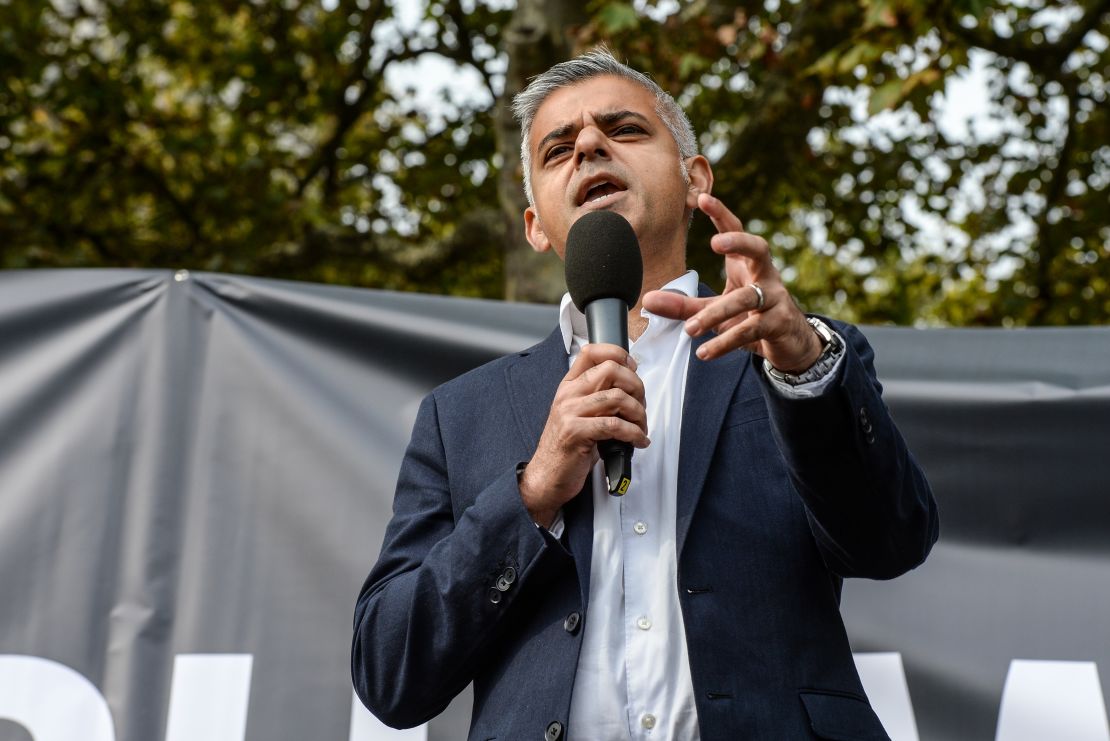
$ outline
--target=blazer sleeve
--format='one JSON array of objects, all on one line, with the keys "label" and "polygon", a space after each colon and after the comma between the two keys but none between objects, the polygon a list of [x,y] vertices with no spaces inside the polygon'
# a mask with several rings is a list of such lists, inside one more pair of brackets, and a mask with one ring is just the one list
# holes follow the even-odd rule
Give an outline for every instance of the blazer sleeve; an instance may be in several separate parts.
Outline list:
[{"label": "blazer sleeve", "polygon": [[775,440],[787,463],[795,487],[804,501],[812,532],[829,569],[843,577],[894,578],[924,562],[939,534],[939,520],[936,504],[925,475],[908,449],[883,400],[873,364],[874,352],[862,333],[852,325],[831,321],[846,342],[846,354],[835,382],[815,398],[788,399],[774,391],[762,370],[760,357],[755,359],[764,388]]},{"label": "blazer sleeve", "polygon": [[497,638],[507,630],[506,616],[529,589],[541,589],[547,572],[571,561],[569,553],[546,530],[536,527],[520,499],[515,468],[508,467],[473,498],[457,517],[434,393],[422,402],[399,476],[392,518],[388,526],[380,556],[361,589],[355,610],[352,652],[352,680],[359,698],[380,720],[393,727],[412,727],[433,718],[470,682],[483,661],[483,655],[497,645]]}]

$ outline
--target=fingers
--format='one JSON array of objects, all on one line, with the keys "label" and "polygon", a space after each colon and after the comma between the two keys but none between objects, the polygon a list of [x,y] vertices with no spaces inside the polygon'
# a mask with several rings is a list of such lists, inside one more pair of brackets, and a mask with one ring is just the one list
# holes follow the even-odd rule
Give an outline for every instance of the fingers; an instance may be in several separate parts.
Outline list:
[{"label": "fingers", "polygon": [[559,395],[582,395],[610,388],[617,388],[636,398],[642,403],[644,399],[643,383],[635,373],[636,362],[627,351],[615,345],[605,344],[589,344],[584,346],[561,384]]},{"label": "fingers", "polygon": [[693,298],[669,291],[656,291],[647,292],[643,298],[643,307],[650,312],[662,317],[673,319],[687,319],[705,307],[711,298]]},{"label": "fingers", "polygon": [[[748,285],[708,300],[702,309],[687,320],[685,326],[686,332],[694,338],[713,328],[719,333],[727,330],[735,324],[734,320],[742,320],[744,315],[760,309],[760,294]],[[768,303],[767,290],[763,289],[764,303],[763,310],[769,308]]]},{"label": "fingers", "polygon": [[639,447],[646,447],[648,443],[644,388],[641,380],[634,372],[635,362],[625,350],[614,345],[602,344],[591,344],[584,346],[560,386],[553,407],[559,418],[566,421],[580,420],[584,423],[571,422],[566,429],[579,442],[593,442],[611,438],[629,442]]},{"label": "fingers", "polygon": [[536,449],[519,480],[519,488],[525,505],[536,522],[548,523],[556,511],[579,492],[598,455],[596,443],[603,440],[619,440],[644,449],[648,444],[644,386],[635,372],[636,364],[627,351],[613,344],[589,344],[583,348],[560,384]]},{"label": "fingers", "polygon": [[723,202],[707,193],[701,193],[698,198],[698,208],[709,217],[719,233],[738,232],[743,230],[742,221],[726,207]]},{"label": "fingers", "polygon": [[722,356],[735,349],[740,348],[758,352],[758,342],[763,338],[764,324],[764,317],[759,314],[749,314],[747,318],[734,324],[727,329],[718,332],[717,336],[703,343],[697,350],[697,356],[703,360],[709,360]]},{"label": "fingers", "polygon": [[741,220],[718,199],[702,192],[699,197],[698,206],[711,220],[718,232],[710,241],[710,246],[715,252],[725,255],[737,255],[747,257],[758,262],[769,261],[770,256],[767,242],[763,238],[744,232]]},{"label": "fingers", "polygon": [[565,377],[563,382],[576,379],[594,367],[608,363],[618,366],[623,366],[634,372],[636,367],[635,361],[628,351],[614,344],[602,343],[592,343],[584,345]]},{"label": "fingers", "polygon": [[710,244],[711,248],[719,254],[743,256],[759,263],[770,260],[770,253],[768,243],[761,237],[744,232],[736,232],[720,233],[711,237]]},{"label": "fingers", "polygon": [[[726,256],[725,268],[728,287],[738,287],[756,281],[764,281],[777,274],[772,262],[768,243],[761,237],[744,232],[742,222],[719,200],[705,193],[699,195],[698,205],[700,209],[709,216],[718,232],[710,241],[710,247],[717,253]],[[741,260],[729,258],[747,258]]]},{"label": "fingers", "polygon": [[619,388],[611,388],[567,400],[566,411],[576,418],[592,418],[600,424],[594,424],[591,430],[587,431],[587,436],[595,442],[620,435],[619,439],[632,443],[640,447],[647,447],[647,421],[645,408],[641,400]]}]

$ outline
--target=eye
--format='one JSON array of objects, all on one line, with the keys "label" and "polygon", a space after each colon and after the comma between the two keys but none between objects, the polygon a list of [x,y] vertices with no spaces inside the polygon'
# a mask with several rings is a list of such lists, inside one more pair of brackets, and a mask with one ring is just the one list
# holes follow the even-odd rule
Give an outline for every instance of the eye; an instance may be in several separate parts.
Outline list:
[{"label": "eye", "polygon": [[635,135],[643,133],[643,129],[635,124],[622,124],[614,130],[612,135],[614,136]]},{"label": "eye", "polygon": [[568,152],[571,150],[571,146],[566,144],[557,144],[548,149],[545,153],[543,159],[545,163],[550,161],[555,158]]}]

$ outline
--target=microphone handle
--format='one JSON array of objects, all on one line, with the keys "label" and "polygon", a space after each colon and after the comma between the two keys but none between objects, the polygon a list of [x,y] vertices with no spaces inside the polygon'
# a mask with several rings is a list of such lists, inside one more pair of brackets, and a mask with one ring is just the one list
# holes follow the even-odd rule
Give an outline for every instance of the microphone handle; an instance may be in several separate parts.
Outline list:
[{"label": "microphone handle", "polygon": [[[606,343],[618,345],[627,351],[629,345],[627,324],[628,306],[623,300],[616,298],[601,298],[590,302],[585,308],[589,342],[594,343]],[[597,447],[603,460],[609,494],[622,497],[627,491],[631,482],[631,462],[633,447],[631,443],[615,440],[598,441]]]},{"label": "microphone handle", "polygon": [[627,351],[629,345],[627,326],[629,308],[625,302],[618,298],[599,298],[589,303],[585,308],[587,322],[589,343],[606,343],[618,345]]}]

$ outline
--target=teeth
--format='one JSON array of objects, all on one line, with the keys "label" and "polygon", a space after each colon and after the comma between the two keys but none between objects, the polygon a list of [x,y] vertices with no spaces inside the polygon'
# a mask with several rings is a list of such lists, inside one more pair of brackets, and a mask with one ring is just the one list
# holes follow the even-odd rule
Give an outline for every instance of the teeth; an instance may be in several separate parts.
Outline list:
[{"label": "teeth", "polygon": [[[616,192],[616,187],[611,183],[606,181],[591,187],[588,192],[586,202],[591,203],[599,201],[604,199]],[[598,190],[605,191],[598,195],[593,197],[589,197],[589,194]]]}]

